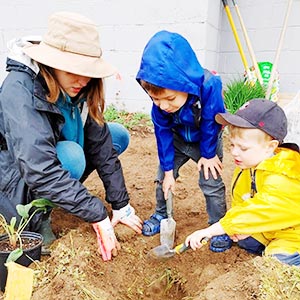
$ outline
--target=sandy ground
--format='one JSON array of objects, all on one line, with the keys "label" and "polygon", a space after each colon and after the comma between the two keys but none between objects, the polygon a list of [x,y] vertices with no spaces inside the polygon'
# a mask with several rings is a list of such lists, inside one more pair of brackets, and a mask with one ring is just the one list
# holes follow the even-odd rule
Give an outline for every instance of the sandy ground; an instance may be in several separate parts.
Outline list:
[{"label": "sandy ground", "polygon": [[[141,299],[156,300],[172,299],[199,300],[257,299],[259,280],[257,269],[253,263],[258,259],[235,246],[223,253],[213,253],[206,246],[196,251],[191,250],[167,260],[153,260],[147,255],[150,249],[159,245],[159,235],[152,237],[147,237],[135,234],[132,230],[123,225],[116,225],[116,233],[122,247],[119,255],[109,262],[103,262],[98,253],[95,235],[90,225],[60,209],[56,209],[53,214],[53,228],[59,239],[53,244],[51,257],[44,257],[40,266],[35,266],[37,278],[32,299],[72,299],[137,300]],[[130,145],[127,151],[120,156],[132,204],[141,218],[146,219],[153,211],[155,204],[154,191],[155,187],[153,182],[156,171],[157,157],[155,139],[153,133],[132,132]],[[176,194],[174,198],[174,217],[176,221],[176,244],[182,243],[187,235],[197,229],[207,226],[207,215],[205,210],[204,199],[197,183],[198,178],[195,163],[189,161],[182,169],[178,182]],[[224,172],[223,177],[225,184],[229,188],[233,166],[229,155],[227,138],[225,134],[224,141]],[[104,195],[103,187],[97,175],[93,173],[87,180],[85,184],[91,192],[103,199]],[[230,207],[229,194],[227,200]]]}]

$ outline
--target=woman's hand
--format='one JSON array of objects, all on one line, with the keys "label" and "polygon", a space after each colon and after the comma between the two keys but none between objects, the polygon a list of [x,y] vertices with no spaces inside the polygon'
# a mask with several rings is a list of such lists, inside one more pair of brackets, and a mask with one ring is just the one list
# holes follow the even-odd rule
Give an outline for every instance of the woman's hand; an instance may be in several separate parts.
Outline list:
[{"label": "woman's hand", "polygon": [[143,222],[142,221],[135,213],[135,209],[129,204],[126,205],[126,206],[118,210],[112,210],[113,215],[112,218],[112,226],[114,226],[118,223],[121,223],[131,228],[135,231],[140,234],[141,232]]},{"label": "woman's hand", "polygon": [[107,218],[101,221],[92,224],[94,230],[95,230],[97,237],[98,246],[98,250],[101,255],[103,260],[106,261],[111,260],[112,256],[116,256],[119,249],[120,250],[121,249],[120,245],[116,238],[112,225],[109,219],[109,217],[107,217]]}]

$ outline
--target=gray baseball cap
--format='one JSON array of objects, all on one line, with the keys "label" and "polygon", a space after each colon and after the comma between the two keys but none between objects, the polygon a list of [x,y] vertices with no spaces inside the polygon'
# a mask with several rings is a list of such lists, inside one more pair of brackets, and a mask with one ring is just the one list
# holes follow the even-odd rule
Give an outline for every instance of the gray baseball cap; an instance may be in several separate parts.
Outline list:
[{"label": "gray baseball cap", "polygon": [[275,139],[282,143],[284,139],[287,134],[287,119],[285,114],[283,110],[279,105],[272,101],[258,98],[259,99],[253,99],[247,102],[234,114],[228,113],[220,113],[215,116],[216,122],[223,125],[228,125],[230,124],[237,127],[246,128],[254,128],[259,129],[263,131]]}]

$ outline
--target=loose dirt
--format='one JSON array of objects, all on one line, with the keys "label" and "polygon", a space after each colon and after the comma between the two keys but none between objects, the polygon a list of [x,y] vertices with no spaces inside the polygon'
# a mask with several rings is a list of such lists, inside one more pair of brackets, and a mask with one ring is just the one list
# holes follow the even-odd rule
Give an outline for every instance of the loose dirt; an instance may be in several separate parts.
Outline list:
[{"label": "loose dirt", "polygon": [[[152,237],[147,237],[135,234],[132,230],[123,225],[116,225],[116,233],[122,247],[118,256],[109,262],[103,262],[97,251],[96,237],[90,225],[60,209],[55,209],[52,218],[52,224],[55,234],[59,237],[53,245],[51,257],[43,257],[41,264],[32,266],[36,269],[37,280],[32,300],[42,299],[46,300],[55,299],[73,300],[84,299],[123,300],[165,300],[169,299],[200,300],[226,300],[233,299],[246,300],[258,298],[259,275],[254,263],[260,259],[246,253],[235,245],[229,250],[224,253],[214,253],[209,250],[208,245],[196,251],[189,250],[168,260],[160,261],[149,258],[147,254],[150,249],[159,245],[159,235]],[[155,138],[152,132],[131,132],[131,138],[129,149],[119,157],[122,163],[127,186],[132,204],[141,218],[146,219],[153,213],[155,205],[155,189],[154,180],[158,161],[157,156]],[[186,236],[196,230],[207,226],[207,217],[204,198],[198,186],[197,165],[190,160],[181,170],[174,198],[174,217],[177,223],[176,232],[176,244],[183,242]],[[223,178],[229,192],[231,177],[233,169],[226,134],[224,140],[224,171]],[[104,200],[105,196],[102,184],[95,172],[85,181],[85,186],[94,194]],[[229,193],[227,192],[228,207],[230,205]],[[107,205],[109,212],[111,208]]]}]

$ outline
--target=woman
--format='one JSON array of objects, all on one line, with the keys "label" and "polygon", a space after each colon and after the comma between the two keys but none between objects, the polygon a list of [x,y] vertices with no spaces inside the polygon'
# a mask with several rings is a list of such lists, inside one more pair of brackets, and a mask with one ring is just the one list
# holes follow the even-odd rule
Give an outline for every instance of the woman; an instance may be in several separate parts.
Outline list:
[{"label": "woman", "polygon": [[[47,198],[60,207],[92,224],[97,234],[100,253],[104,260],[110,260],[120,247],[114,233],[113,226],[119,222],[129,226],[137,232],[141,233],[141,221],[130,204],[117,151],[113,147],[111,133],[103,118],[104,103],[103,78],[113,75],[116,71],[114,67],[103,60],[96,25],[86,18],[78,14],[66,12],[59,12],[50,16],[48,30],[41,42],[29,42],[21,49],[16,46],[25,42],[21,40],[11,46],[13,51],[7,61],[7,69],[9,73],[3,84],[0,96],[0,208],[8,220],[15,214],[15,206],[19,203],[27,203],[37,198]],[[105,207],[99,199],[89,193],[82,183],[93,170],[96,170],[104,185],[106,192],[106,201],[112,205],[112,220],[110,221]],[[51,231],[49,215],[38,216],[32,221],[31,229],[42,233],[44,237],[44,244],[49,246],[55,237]],[[127,147],[115,136],[115,144],[120,146],[119,153]],[[116,126],[111,125],[111,130],[116,132]]]}]

